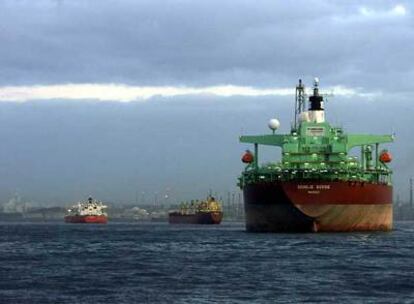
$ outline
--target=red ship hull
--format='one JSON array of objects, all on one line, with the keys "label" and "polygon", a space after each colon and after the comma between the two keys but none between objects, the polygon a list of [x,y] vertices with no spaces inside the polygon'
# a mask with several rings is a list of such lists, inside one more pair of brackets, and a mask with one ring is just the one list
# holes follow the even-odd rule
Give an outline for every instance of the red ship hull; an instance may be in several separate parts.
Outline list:
[{"label": "red ship hull", "polygon": [[246,227],[248,231],[267,232],[307,232],[330,231],[334,232],[357,231],[387,231],[392,229],[392,186],[380,184],[340,181],[335,182],[313,181],[306,182],[298,181],[289,182],[258,183],[246,186],[243,191],[244,195],[246,219]]},{"label": "red ship hull", "polygon": [[220,224],[223,216],[223,212],[200,212],[193,214],[182,214],[178,212],[172,212],[170,213],[169,214],[169,223],[172,224]]},{"label": "red ship hull", "polygon": [[101,215],[94,216],[92,215],[89,215],[85,216],[65,216],[64,219],[66,223],[87,223],[102,224],[106,224],[107,222],[107,216]]}]

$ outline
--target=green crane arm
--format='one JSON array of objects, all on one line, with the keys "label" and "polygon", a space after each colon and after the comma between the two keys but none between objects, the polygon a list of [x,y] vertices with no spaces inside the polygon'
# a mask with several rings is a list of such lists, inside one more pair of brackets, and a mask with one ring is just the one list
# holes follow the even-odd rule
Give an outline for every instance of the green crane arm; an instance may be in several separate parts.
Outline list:
[{"label": "green crane arm", "polygon": [[284,143],[285,135],[271,134],[273,135],[268,135],[248,136],[241,136],[239,139],[240,142],[245,143],[249,143],[265,145],[276,146],[282,147]]},{"label": "green crane arm", "polygon": [[347,135],[346,138],[348,150],[349,150],[354,147],[358,146],[376,144],[393,142],[395,136],[391,135]]}]

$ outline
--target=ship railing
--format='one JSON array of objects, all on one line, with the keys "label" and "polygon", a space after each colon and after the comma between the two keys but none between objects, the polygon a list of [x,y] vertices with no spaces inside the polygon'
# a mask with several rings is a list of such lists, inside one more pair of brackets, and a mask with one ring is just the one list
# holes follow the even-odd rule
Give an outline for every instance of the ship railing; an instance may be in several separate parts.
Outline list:
[{"label": "ship railing", "polygon": [[270,182],[294,180],[306,179],[307,180],[318,179],[322,178],[325,180],[337,181],[341,180],[345,181],[366,182],[375,182],[383,184],[391,184],[390,172],[374,172],[366,172],[352,168],[347,170],[341,169],[310,170],[302,169],[287,169],[279,171],[255,170],[248,171],[243,173],[239,180],[239,186],[243,187],[243,185],[261,181],[266,182]]}]

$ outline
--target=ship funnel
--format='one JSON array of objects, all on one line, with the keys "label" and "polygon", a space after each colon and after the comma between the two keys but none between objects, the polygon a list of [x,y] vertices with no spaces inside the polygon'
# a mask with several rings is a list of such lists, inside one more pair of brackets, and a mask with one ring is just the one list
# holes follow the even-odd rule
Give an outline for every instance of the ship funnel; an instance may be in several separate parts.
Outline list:
[{"label": "ship funnel", "polygon": [[315,77],[314,82],[313,95],[309,97],[309,110],[312,111],[322,111],[324,110],[323,105],[323,96],[319,95],[319,79]]}]

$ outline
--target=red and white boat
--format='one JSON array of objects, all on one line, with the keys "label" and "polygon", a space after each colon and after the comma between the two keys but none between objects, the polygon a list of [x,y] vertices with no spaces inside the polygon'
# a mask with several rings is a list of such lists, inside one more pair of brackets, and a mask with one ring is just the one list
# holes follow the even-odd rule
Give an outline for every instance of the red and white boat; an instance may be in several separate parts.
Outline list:
[{"label": "red and white boat", "polygon": [[100,201],[95,200],[90,196],[87,201],[83,202],[79,202],[68,209],[68,214],[64,217],[65,223],[90,223],[107,224],[107,213],[103,210],[108,207]]}]

